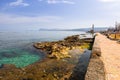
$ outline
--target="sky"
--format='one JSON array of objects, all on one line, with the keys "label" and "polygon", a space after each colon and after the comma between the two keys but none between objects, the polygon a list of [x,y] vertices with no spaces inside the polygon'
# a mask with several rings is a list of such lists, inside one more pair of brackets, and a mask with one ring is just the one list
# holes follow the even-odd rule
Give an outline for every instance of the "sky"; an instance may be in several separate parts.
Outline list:
[{"label": "sky", "polygon": [[36,30],[42,28],[46,28],[50,29],[54,28],[59,29],[67,29],[82,28],[86,28],[91,27],[92,23],[93,25],[94,23],[95,27],[107,27],[114,26],[115,22],[116,21],[120,22],[120,0],[0,0],[0,30]]}]

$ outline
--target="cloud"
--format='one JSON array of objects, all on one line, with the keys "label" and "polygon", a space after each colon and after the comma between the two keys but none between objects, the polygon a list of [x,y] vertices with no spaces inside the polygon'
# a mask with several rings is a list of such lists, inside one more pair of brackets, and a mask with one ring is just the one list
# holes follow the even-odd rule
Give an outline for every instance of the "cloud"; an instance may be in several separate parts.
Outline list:
[{"label": "cloud", "polygon": [[120,0],[99,0],[99,1],[108,3],[111,2],[120,2]]},{"label": "cloud", "polygon": [[103,9],[110,10],[113,12],[117,12],[115,11],[119,12],[120,8],[120,0],[97,0],[103,3],[102,4]]},{"label": "cloud", "polygon": [[74,2],[66,0],[47,0],[47,3],[52,4],[60,3],[71,4],[76,4]]},{"label": "cloud", "polygon": [[14,2],[9,3],[10,6],[29,6],[29,4],[28,3],[24,3],[23,0],[17,0]]},{"label": "cloud", "polygon": [[[45,1],[49,4],[56,4],[60,3],[69,4],[75,4],[75,2],[68,0],[47,0]],[[44,1],[42,0],[37,0],[40,1]]]},{"label": "cloud", "polygon": [[1,20],[0,20],[0,24],[27,24],[31,23],[36,24],[45,23],[49,23],[60,20],[61,19],[63,19],[61,17],[57,16],[37,16],[33,17],[29,16],[20,16],[16,15],[4,14],[0,13],[0,19],[3,19]]},{"label": "cloud", "polygon": [[75,2],[70,1],[66,0],[62,0],[63,3],[71,4],[75,4]]}]

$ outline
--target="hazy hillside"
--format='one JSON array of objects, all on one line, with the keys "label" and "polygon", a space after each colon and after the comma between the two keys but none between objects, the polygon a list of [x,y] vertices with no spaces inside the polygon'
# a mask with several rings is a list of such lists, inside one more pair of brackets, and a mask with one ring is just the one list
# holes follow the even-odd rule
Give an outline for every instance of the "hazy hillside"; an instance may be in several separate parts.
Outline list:
[{"label": "hazy hillside", "polygon": [[[84,32],[89,31],[92,29],[90,28],[80,28],[78,29],[39,29],[39,31],[86,31]],[[98,27],[93,30],[97,31],[103,31],[107,30],[107,27]]]}]

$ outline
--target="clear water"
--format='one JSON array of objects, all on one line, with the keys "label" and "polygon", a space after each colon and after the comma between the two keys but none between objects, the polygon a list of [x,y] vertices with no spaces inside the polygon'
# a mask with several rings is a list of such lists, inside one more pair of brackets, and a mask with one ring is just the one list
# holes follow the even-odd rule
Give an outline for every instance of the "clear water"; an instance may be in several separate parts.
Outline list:
[{"label": "clear water", "polygon": [[1,31],[0,34],[0,64],[13,64],[17,66],[15,67],[24,67],[35,62],[44,58],[44,55],[37,50],[32,46],[34,42],[45,41],[52,41],[61,40],[66,37],[72,35],[80,34],[84,34],[86,32],[68,31],[30,31],[12,32],[8,31],[10,32]]}]

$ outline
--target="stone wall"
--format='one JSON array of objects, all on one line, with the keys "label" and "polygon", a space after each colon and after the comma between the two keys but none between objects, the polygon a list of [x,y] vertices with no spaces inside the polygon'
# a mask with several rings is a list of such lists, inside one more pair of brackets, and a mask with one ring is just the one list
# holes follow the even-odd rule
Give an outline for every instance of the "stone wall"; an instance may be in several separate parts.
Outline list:
[{"label": "stone wall", "polygon": [[96,34],[94,41],[93,47],[92,50],[92,54],[91,55],[89,64],[87,70],[85,77],[85,80],[105,80],[105,73],[103,61],[100,59],[101,55],[101,49],[99,44],[100,42],[99,43],[99,39]]}]

